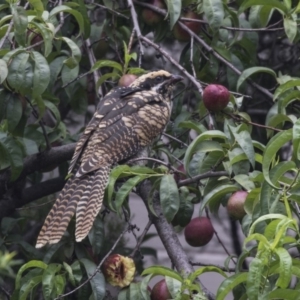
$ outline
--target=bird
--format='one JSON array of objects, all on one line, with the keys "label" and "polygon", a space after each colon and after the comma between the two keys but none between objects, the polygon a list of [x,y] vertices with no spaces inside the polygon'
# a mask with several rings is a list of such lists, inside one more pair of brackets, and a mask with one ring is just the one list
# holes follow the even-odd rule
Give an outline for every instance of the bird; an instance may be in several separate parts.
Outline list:
[{"label": "bird", "polygon": [[37,239],[36,248],[40,248],[48,244],[58,243],[64,234],[72,217],[76,214],[76,223],[75,236],[76,242],[80,242],[87,236],[102,205],[105,189],[108,182],[111,169],[117,164],[134,157],[152,144],[155,139],[161,135],[169,121],[172,107],[172,91],[177,83],[183,79],[180,75],[172,74],[164,70],[160,70],[147,73],[137,78],[127,87],[117,87],[108,92],[100,102],[91,120],[83,132],[76,145],[74,153],[70,163],[66,183],[56,200],[52,208],[47,216]]}]

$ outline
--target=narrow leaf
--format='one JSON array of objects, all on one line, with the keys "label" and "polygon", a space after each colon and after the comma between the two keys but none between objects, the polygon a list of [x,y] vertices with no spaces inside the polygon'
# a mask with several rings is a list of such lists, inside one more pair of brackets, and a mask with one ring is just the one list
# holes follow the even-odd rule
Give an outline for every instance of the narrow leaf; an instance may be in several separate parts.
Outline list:
[{"label": "narrow leaf", "polygon": [[176,214],[179,208],[180,200],[177,185],[172,175],[170,174],[169,174],[162,177],[160,185],[160,200],[163,213],[166,218],[168,222],[171,222]]},{"label": "narrow leaf", "polygon": [[204,13],[209,24],[213,31],[215,31],[219,30],[219,29],[222,24],[224,17],[224,12],[223,1],[221,0],[203,0],[203,5]]},{"label": "narrow leaf", "polygon": [[262,73],[267,73],[271,75],[275,78],[276,78],[276,74],[272,69],[264,67],[252,67],[243,71],[238,80],[237,85],[237,90],[239,90],[240,86],[251,76],[254,74],[264,72]]}]

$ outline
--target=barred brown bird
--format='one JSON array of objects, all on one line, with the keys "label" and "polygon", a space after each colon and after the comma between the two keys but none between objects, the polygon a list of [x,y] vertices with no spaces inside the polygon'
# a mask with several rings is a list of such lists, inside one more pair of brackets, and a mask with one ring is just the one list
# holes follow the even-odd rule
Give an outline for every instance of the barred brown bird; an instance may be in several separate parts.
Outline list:
[{"label": "barred brown bird", "polygon": [[137,79],[128,87],[119,87],[112,90],[101,101],[93,117],[78,141],[69,169],[69,178],[47,217],[38,237],[36,247],[39,248],[48,243],[53,244],[58,242],[63,235],[71,219],[76,211],[76,230],[75,234],[77,242],[82,241],[88,234],[93,224],[94,220],[101,208],[110,170],[114,164],[127,159],[137,154],[151,144],[155,138],[161,134],[169,120],[171,112],[171,93],[174,85],[183,78],[162,70],[143,75]]}]

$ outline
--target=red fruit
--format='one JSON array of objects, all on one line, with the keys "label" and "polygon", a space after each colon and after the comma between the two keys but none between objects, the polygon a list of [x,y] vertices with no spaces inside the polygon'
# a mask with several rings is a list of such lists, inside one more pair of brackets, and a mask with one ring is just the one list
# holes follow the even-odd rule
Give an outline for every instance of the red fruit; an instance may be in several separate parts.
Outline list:
[{"label": "red fruit", "polygon": [[203,97],[202,95],[204,105],[208,110],[213,112],[217,112],[223,109],[228,105],[230,97],[230,94],[227,88],[221,85],[215,84],[210,84],[205,88],[203,92]]},{"label": "red fruit", "polygon": [[197,247],[203,246],[209,243],[212,238],[214,234],[214,229],[211,222],[208,218],[204,217],[197,217],[193,219],[192,219],[189,224],[185,227],[184,233],[186,241],[190,246]]},{"label": "red fruit", "polygon": [[113,254],[108,257],[104,262],[101,269],[104,275],[107,282],[114,286],[124,287],[129,285],[132,281],[134,277],[135,271],[136,270],[134,262],[131,258],[122,256],[122,255],[117,254]]},{"label": "red fruit", "polygon": [[[190,40],[190,35],[185,29],[181,28],[179,24],[175,24],[173,31],[174,36],[177,40],[185,42]],[[182,21],[188,28],[196,34],[199,34],[201,30],[201,24],[200,22],[186,21]],[[192,19],[199,20],[200,18],[200,16],[196,14],[196,13],[192,11],[188,11],[182,15],[182,17]]]},{"label": "red fruit", "polygon": [[134,81],[138,78],[136,75],[130,74],[126,74],[124,75],[120,78],[120,79],[118,83],[118,85],[123,87],[127,87]]},{"label": "red fruit", "polygon": [[235,219],[240,220],[246,215],[246,213],[244,209],[244,204],[248,195],[249,194],[245,191],[238,191],[234,193],[233,193],[229,199],[227,205],[227,210],[230,216]]},{"label": "red fruit", "polygon": [[151,292],[150,298],[152,299],[150,300],[164,300],[171,299],[172,297],[167,287],[167,285],[165,279],[162,280],[155,284]]},{"label": "red fruit", "polygon": [[[142,10],[142,18],[145,23],[151,26],[159,23],[164,19],[163,15],[161,15],[150,9],[146,8]],[[147,3],[157,7],[158,8],[164,9],[166,8],[165,3],[161,0],[149,0],[144,2]]]}]

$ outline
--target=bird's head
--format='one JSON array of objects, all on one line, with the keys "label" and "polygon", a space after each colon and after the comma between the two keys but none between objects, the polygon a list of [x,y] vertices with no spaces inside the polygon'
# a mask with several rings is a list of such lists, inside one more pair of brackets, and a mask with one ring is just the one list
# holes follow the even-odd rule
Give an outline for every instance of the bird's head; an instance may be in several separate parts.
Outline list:
[{"label": "bird's head", "polygon": [[170,74],[169,72],[162,70],[159,71],[157,71],[151,72],[141,76],[134,81],[130,86],[130,87],[134,87],[139,88],[143,90],[151,90],[163,95],[169,95],[171,92],[176,83],[177,83],[183,79],[184,78],[178,75]]}]

